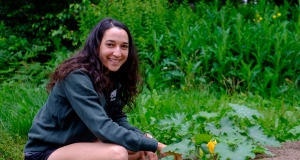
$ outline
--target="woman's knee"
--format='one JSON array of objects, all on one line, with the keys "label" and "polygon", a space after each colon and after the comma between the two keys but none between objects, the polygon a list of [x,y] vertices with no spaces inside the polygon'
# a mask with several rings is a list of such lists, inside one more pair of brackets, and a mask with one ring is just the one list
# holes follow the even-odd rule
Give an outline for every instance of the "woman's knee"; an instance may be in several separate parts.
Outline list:
[{"label": "woman's knee", "polygon": [[[74,159],[78,160],[83,159],[89,159],[110,160],[128,160],[128,154],[127,150],[123,147],[119,145],[99,142],[97,143],[79,143],[73,144],[60,148],[55,151],[49,156],[48,160],[69,159]],[[78,148],[82,148],[79,151]]]},{"label": "woman's knee", "polygon": [[127,150],[123,147],[118,145],[113,145],[115,146],[111,146],[110,151],[112,153],[110,153],[113,158],[114,156],[114,159],[119,160],[128,160],[128,154]]}]

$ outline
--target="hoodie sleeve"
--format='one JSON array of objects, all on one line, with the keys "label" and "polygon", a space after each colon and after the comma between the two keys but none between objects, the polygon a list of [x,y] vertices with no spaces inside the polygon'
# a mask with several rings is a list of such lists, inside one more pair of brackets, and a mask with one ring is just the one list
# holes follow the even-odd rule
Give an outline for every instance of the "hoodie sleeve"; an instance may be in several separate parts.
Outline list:
[{"label": "hoodie sleeve", "polygon": [[140,134],[144,134],[140,129],[129,124],[128,120],[127,122],[127,118],[126,114],[122,113],[121,111],[115,110],[114,109],[113,117],[112,117],[114,122],[118,123],[121,126],[129,130],[135,131],[136,132]]},{"label": "hoodie sleeve", "polygon": [[105,102],[100,101],[102,94],[99,99],[99,97],[95,89],[91,80],[87,74],[82,71],[77,70],[70,73],[62,83],[62,86],[69,101],[75,111],[80,118],[89,129],[95,136],[101,140],[108,140],[112,142],[120,145],[131,151],[150,151],[155,152],[158,144],[157,140],[145,138],[140,134],[130,129],[128,122],[124,120],[125,117],[120,118],[115,122],[110,118],[107,115],[104,108]]}]

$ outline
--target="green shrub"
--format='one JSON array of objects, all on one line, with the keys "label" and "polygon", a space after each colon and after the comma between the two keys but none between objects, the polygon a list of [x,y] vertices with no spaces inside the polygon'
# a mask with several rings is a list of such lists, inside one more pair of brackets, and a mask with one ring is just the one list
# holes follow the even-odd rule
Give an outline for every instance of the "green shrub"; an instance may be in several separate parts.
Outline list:
[{"label": "green shrub", "polygon": [[35,61],[46,48],[45,46],[33,45],[26,39],[15,35],[5,29],[6,25],[2,23],[1,31],[2,51],[0,47],[0,55],[2,59],[1,74],[3,80],[13,73],[15,81],[33,81],[38,83],[45,80],[48,74],[53,70],[56,57],[66,57],[70,56],[68,48],[61,43],[66,40],[71,41],[74,46],[78,47],[82,45],[92,27],[99,21],[105,17],[112,17],[125,23],[132,32],[138,49],[141,62],[143,76],[147,87],[151,89],[158,89],[173,86],[184,89],[209,87],[217,91],[233,94],[234,92],[257,93],[264,95],[277,95],[285,93],[291,89],[299,87],[300,74],[299,55],[300,48],[299,41],[299,5],[290,6],[288,3],[278,6],[265,0],[261,1],[257,4],[237,5],[230,0],[220,8],[220,1],[216,0],[210,3],[200,2],[191,7],[187,2],[177,3],[171,3],[165,0],[135,1],[124,0],[120,1],[112,1],[102,0],[97,3],[88,0],[84,0],[80,3],[76,2],[69,5],[69,7],[57,14],[48,14],[46,18],[64,22],[73,18],[78,24],[78,30],[62,25],[50,31],[50,38],[55,47],[55,52],[51,52],[51,60],[46,63]]}]

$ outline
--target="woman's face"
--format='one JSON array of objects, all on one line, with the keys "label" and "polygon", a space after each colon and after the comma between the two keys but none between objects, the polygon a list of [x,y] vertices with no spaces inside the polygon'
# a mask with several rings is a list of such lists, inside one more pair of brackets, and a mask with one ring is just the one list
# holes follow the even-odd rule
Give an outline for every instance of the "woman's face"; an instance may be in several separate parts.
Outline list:
[{"label": "woman's face", "polygon": [[100,46],[100,52],[99,57],[102,63],[107,67],[109,71],[115,72],[119,70],[120,67],[124,64],[128,57],[129,45],[128,35],[127,34],[125,30],[115,27],[114,27],[105,31]]}]

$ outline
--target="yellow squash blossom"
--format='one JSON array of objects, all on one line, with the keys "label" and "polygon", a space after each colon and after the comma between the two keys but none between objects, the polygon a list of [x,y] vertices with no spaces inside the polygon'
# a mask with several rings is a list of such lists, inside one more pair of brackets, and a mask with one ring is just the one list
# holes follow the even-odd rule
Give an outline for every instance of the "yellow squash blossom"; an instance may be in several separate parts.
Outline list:
[{"label": "yellow squash blossom", "polygon": [[209,140],[211,141],[207,144],[207,148],[208,147],[211,154],[215,153],[214,152],[215,145],[217,144],[216,139],[215,141]]}]

